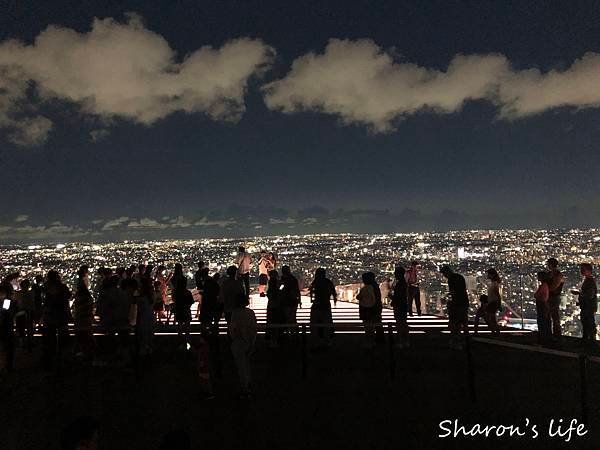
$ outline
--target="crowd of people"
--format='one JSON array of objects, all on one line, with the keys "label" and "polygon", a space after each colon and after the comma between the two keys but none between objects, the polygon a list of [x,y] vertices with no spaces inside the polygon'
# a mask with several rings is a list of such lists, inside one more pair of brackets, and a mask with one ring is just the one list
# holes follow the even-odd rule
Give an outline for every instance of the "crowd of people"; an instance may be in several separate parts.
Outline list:
[{"label": "crowd of people", "polygon": [[[137,357],[153,353],[153,338],[156,327],[173,320],[177,327],[180,350],[186,350],[195,345],[198,355],[198,369],[207,394],[212,395],[208,357],[211,338],[219,334],[219,324],[223,318],[228,328],[228,341],[239,376],[242,395],[250,393],[250,361],[257,334],[256,316],[249,306],[252,256],[241,246],[233,263],[222,276],[219,272],[211,274],[204,262],[199,262],[192,281],[200,298],[196,316],[200,320],[201,332],[197,342],[190,341],[190,327],[195,300],[182,265],[177,262],[170,273],[166,267],[142,264],[112,269],[103,267],[96,271],[94,284],[88,266],[79,267],[75,284],[69,289],[56,270],[50,270],[45,277],[37,276],[32,280],[13,273],[0,282],[0,304],[2,308],[2,340],[5,351],[5,368],[12,369],[17,346],[32,351],[34,332],[41,331],[43,336],[43,366],[49,370],[53,367],[68,336],[69,324],[73,323],[75,335],[74,355],[95,364],[104,364],[96,356],[97,344],[93,330],[99,331],[108,339],[111,357],[116,361],[126,361],[134,348]],[[421,315],[419,262],[413,260],[406,269],[401,265],[395,266],[393,283],[383,291],[372,271],[362,274],[362,286],[356,295],[359,316],[364,326],[365,347],[370,348],[383,339],[382,311],[385,303],[392,307],[396,325],[398,348],[409,347],[409,315]],[[278,347],[284,339],[294,339],[298,332],[296,316],[302,301],[300,284],[288,265],[277,269],[277,259],[273,253],[261,252],[258,262],[259,276],[258,293],[267,298],[267,324],[265,336],[268,347]],[[558,260],[549,258],[546,271],[538,273],[539,287],[535,293],[540,341],[544,343],[561,336],[560,299],[565,278],[558,269]],[[332,308],[338,302],[336,288],[323,268],[318,268],[307,290],[311,301],[310,330],[315,347],[329,347],[334,332]],[[446,265],[439,269],[448,284],[447,314],[452,348],[462,348],[460,333],[467,333],[469,326],[469,298],[464,277]],[[502,280],[497,270],[491,267],[487,272],[486,293],[479,297],[480,305],[475,314],[474,332],[478,331],[480,319],[484,319],[491,333],[501,333],[496,314],[502,310]],[[597,290],[591,264],[581,264],[582,285],[574,294],[578,295],[584,339],[588,341],[596,338],[595,314],[597,307]]]}]

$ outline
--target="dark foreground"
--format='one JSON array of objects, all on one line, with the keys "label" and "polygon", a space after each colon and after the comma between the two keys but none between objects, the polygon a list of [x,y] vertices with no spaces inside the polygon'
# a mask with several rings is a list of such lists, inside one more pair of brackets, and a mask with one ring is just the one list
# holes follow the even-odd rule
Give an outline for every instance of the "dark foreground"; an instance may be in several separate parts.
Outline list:
[{"label": "dark foreground", "polygon": [[[548,438],[548,425],[551,419],[567,421],[581,418],[579,361],[573,359],[477,343],[472,345],[476,400],[471,399],[468,381],[466,352],[447,349],[444,335],[416,336],[409,350],[394,350],[396,358],[395,377],[390,372],[388,341],[371,350],[361,348],[362,336],[337,335],[331,349],[309,352],[306,379],[302,377],[300,344],[291,342],[278,349],[266,349],[260,336],[254,360],[254,398],[245,401],[237,398],[236,374],[222,338],[222,378],[215,381],[216,399],[211,401],[200,398],[193,353],[176,351],[173,338],[161,337],[153,356],[134,367],[93,367],[76,362],[68,355],[60,373],[45,375],[38,367],[38,354],[19,358],[17,370],[1,379],[0,440],[2,449],[57,449],[60,428],[80,414],[92,415],[100,422],[99,449],[156,449],[165,432],[177,428],[188,430],[194,449],[400,449],[461,448],[600,449],[600,363],[590,363],[588,368],[589,430],[585,437]],[[526,436],[440,438],[439,421],[456,419],[470,428],[473,424],[519,426]],[[538,438],[533,440],[532,424],[537,424]],[[532,337],[511,338],[524,341]]]}]

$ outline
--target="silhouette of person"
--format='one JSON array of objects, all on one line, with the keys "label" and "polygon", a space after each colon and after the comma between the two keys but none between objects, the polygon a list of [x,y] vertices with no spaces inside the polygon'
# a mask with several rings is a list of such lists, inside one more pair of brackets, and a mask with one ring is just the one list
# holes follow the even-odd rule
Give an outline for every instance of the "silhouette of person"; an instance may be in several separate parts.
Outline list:
[{"label": "silhouette of person", "polygon": [[367,340],[364,347],[372,347],[374,343],[374,326],[375,316],[376,298],[374,289],[370,281],[369,273],[362,273],[362,281],[363,285],[360,289],[356,297],[359,302],[359,316],[363,323]]},{"label": "silhouette of person", "polygon": [[407,314],[409,309],[408,302],[408,286],[405,277],[405,269],[400,266],[396,266],[394,273],[395,281],[393,286],[393,290],[391,298],[392,302],[391,301],[399,339],[397,345],[400,348],[404,348],[409,346],[408,335],[409,337],[409,331]]},{"label": "silhouette of person", "polygon": [[218,323],[220,318],[221,312],[219,308],[218,300],[220,291],[220,286],[214,277],[209,276],[209,270],[205,267],[202,272],[203,282],[203,290],[202,300],[200,308],[200,319],[202,326],[203,333],[217,331]]},{"label": "silhouette of person", "polygon": [[418,261],[412,261],[409,269],[405,271],[405,280],[407,284],[408,288],[408,311],[410,316],[413,316],[413,301],[415,304],[418,316],[421,316],[421,302],[420,297],[419,274],[419,266]]},{"label": "silhouette of person", "polygon": [[[280,293],[283,318],[284,323],[289,324],[297,324],[297,310],[300,305],[301,307],[301,295],[298,281],[296,277],[292,274],[289,266],[285,265],[281,268],[282,271]],[[295,331],[295,328],[291,328],[287,331]]]},{"label": "silhouette of person", "polygon": [[70,318],[70,310],[69,301],[71,297],[71,292],[61,280],[59,273],[55,270],[50,270],[47,275],[44,287],[45,300],[44,305],[43,319],[44,327],[44,346],[43,359],[45,368],[50,369],[54,362],[55,358],[61,351],[65,344],[68,337],[67,325]]},{"label": "silhouette of person", "polygon": [[244,247],[240,246],[238,249],[238,254],[235,260],[237,267],[239,277],[242,281],[245,288],[245,292],[248,299],[250,296],[250,283],[249,279],[250,275],[250,270],[252,259],[249,253],[247,253]]},{"label": "silhouette of person", "polygon": [[225,318],[228,325],[230,322],[232,313],[239,301],[240,297],[244,298],[248,302],[246,292],[241,280],[237,279],[238,269],[236,266],[231,266],[227,268],[227,279],[222,282],[219,296],[220,302],[223,307]]},{"label": "silhouette of person", "polygon": [[450,299],[447,304],[448,318],[449,327],[451,334],[450,347],[456,349],[462,349],[462,345],[457,337],[462,329],[466,335],[468,332],[468,311],[469,301],[464,276],[454,272],[449,266],[446,265],[441,267],[440,271],[447,280]]},{"label": "silhouette of person", "polygon": [[580,273],[583,279],[580,289],[576,292],[578,296],[578,304],[580,308],[580,316],[582,327],[582,339],[586,341],[595,341],[597,333],[595,319],[595,314],[598,308],[597,291],[597,287],[596,282],[593,276],[593,268],[591,264],[587,263],[580,264]]},{"label": "silhouette of person", "polygon": [[330,279],[326,278],[326,270],[323,268],[318,268],[315,272],[314,279],[309,288],[309,292],[312,304],[310,314],[311,336],[318,337],[319,341],[327,346],[331,346],[330,339],[333,333],[333,323],[330,299],[333,297],[335,305],[337,302],[337,294],[334,286]]},{"label": "silhouette of person", "polygon": [[542,271],[537,273],[537,278],[539,284],[534,296],[536,303],[537,322],[538,330],[538,342],[541,344],[545,343],[551,336],[550,314],[549,299],[549,284],[550,276],[548,272]]},{"label": "silhouette of person", "polygon": [[277,347],[279,344],[279,337],[281,332],[281,328],[274,327],[270,328],[273,325],[278,326],[282,324],[283,320],[281,309],[280,283],[278,271],[272,270],[268,273],[269,277],[267,295],[268,300],[267,307],[267,322],[266,339],[270,347]]},{"label": "silhouette of person", "polygon": [[562,333],[560,319],[560,306],[562,290],[565,280],[564,276],[558,269],[558,261],[554,258],[549,258],[547,261],[547,266],[550,277],[548,284],[549,288],[549,300],[548,300],[552,333],[554,340],[560,337]]}]

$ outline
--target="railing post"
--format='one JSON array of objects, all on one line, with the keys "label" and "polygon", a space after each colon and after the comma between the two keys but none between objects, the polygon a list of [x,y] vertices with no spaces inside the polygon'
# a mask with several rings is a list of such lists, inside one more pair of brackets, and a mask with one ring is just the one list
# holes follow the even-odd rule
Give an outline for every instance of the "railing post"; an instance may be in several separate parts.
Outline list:
[{"label": "railing post", "polygon": [[302,324],[301,337],[301,353],[302,375],[302,379],[305,380],[307,379],[307,365],[308,361],[307,354],[307,343],[306,328],[306,324]]},{"label": "railing post", "polygon": [[587,424],[588,422],[588,410],[587,387],[587,369],[588,357],[584,354],[579,355],[580,381],[580,391],[581,413],[581,417],[582,423]]},{"label": "railing post", "polygon": [[389,364],[390,376],[393,381],[395,378],[395,366],[394,343],[394,336],[393,327],[392,323],[388,323],[389,348]]},{"label": "railing post", "polygon": [[466,334],[465,339],[465,347],[467,362],[467,372],[468,386],[469,394],[471,401],[476,402],[475,378],[474,367],[473,363],[472,350],[471,345],[472,347],[471,336]]}]

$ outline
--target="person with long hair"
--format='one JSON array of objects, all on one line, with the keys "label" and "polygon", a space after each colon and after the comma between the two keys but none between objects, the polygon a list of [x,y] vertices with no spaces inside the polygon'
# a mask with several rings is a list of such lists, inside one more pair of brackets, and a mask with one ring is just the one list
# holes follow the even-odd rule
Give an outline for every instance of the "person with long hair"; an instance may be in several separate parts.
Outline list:
[{"label": "person with long hair", "polygon": [[323,343],[326,347],[331,345],[330,339],[333,334],[333,323],[331,307],[331,298],[333,298],[335,306],[337,303],[337,294],[334,286],[330,279],[326,278],[326,270],[323,268],[318,268],[315,272],[314,279],[309,288],[309,293],[312,304],[310,314],[311,336],[318,338],[320,344]]}]

